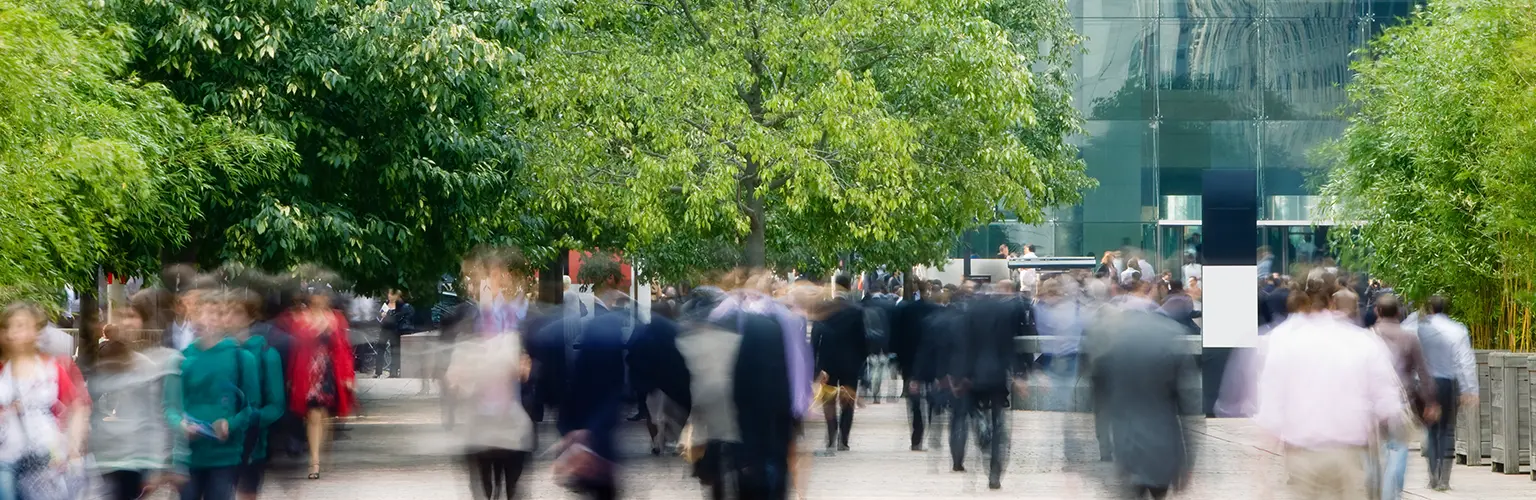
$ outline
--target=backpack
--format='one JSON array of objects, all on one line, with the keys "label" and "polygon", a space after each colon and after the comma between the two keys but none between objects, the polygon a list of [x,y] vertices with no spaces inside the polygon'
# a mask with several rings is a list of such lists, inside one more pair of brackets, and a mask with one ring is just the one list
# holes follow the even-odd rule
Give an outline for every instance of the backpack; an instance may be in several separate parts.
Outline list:
[{"label": "backpack", "polygon": [[[261,435],[261,426],[258,418],[253,420],[247,428],[241,430],[243,441],[241,457],[241,464],[250,464]],[[257,353],[258,369],[258,404],[254,407],[258,409],[266,405],[266,386],[265,373],[267,365],[265,360],[267,352],[272,348],[269,344],[263,344],[261,351]],[[237,370],[236,379],[237,387],[243,387],[243,362],[238,354],[244,349],[236,351],[235,357]],[[250,402],[243,392],[239,392],[238,405],[246,405]]]}]

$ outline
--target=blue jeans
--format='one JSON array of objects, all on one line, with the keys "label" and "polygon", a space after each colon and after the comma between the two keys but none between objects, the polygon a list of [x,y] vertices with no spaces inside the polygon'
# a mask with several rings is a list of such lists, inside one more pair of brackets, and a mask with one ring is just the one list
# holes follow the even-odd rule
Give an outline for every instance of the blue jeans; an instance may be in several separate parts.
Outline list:
[{"label": "blue jeans", "polygon": [[1406,442],[1395,439],[1389,439],[1382,443],[1380,470],[1382,477],[1380,478],[1381,500],[1399,500],[1404,487],[1406,468],[1408,464],[1409,449]]},{"label": "blue jeans", "polygon": [[17,489],[17,479],[14,464],[0,463],[0,500],[19,500]]}]

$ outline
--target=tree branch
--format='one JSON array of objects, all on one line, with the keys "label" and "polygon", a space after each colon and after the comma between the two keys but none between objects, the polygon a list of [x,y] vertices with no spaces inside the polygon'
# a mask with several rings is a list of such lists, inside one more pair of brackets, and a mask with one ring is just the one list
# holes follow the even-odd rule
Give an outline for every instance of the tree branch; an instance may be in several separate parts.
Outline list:
[{"label": "tree branch", "polygon": [[691,6],[688,0],[677,0],[684,17],[698,37],[699,37],[702,43],[707,44],[710,42],[710,38],[706,32],[701,28],[693,14]]}]

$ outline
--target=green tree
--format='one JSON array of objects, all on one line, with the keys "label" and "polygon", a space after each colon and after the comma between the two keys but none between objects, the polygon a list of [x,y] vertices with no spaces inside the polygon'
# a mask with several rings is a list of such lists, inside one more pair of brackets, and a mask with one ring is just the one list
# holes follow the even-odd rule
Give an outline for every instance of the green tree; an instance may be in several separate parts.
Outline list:
[{"label": "green tree", "polygon": [[285,0],[269,2],[230,2],[207,0],[111,0],[112,11],[133,26],[137,34],[134,66],[145,78],[165,84],[182,103],[292,144],[299,161],[274,176],[257,179],[215,175],[193,184],[196,204],[204,209],[177,259],[211,265],[235,259],[274,270],[310,261],[336,270],[367,292],[400,285],[427,291],[441,273],[456,270],[461,256],[477,244],[500,244],[522,222],[517,214],[500,209],[511,206],[519,147],[498,125],[507,120],[496,98],[519,76],[522,61],[541,43],[558,1],[420,0]]},{"label": "green tree", "polygon": [[1354,65],[1358,74],[1348,88],[1354,110],[1347,133],[1326,151],[1337,163],[1324,188],[1337,220],[1359,222],[1357,232],[1333,232],[1349,260],[1359,263],[1415,300],[1439,293],[1451,298],[1456,313],[1470,325],[1477,346],[1522,349],[1533,348],[1531,314],[1536,301],[1536,225],[1530,215],[1536,211],[1536,144],[1536,96],[1530,89],[1536,78],[1536,21],[1530,14],[1536,6],[1531,0],[1443,0],[1418,11],[1408,23],[1387,30],[1371,44],[1370,57]]},{"label": "green tree", "polygon": [[545,178],[569,179],[543,202],[557,206],[575,204],[612,220],[625,231],[627,252],[650,271],[681,272],[691,263],[711,263],[714,252],[678,256],[716,246],[687,240],[719,241],[736,248],[744,264],[798,266],[834,263],[836,254],[857,248],[869,262],[909,265],[941,259],[956,233],[992,219],[1000,206],[1028,221],[1041,221],[1043,207],[1074,202],[1091,183],[1065,137],[1078,131],[1079,118],[1070,106],[1065,68],[1078,45],[1062,2],[1027,0],[957,1],[885,0],[591,0],[576,3],[568,10],[569,28],[553,35],[549,47],[526,68],[529,74],[507,97],[528,118],[512,129],[530,147],[529,168]]},{"label": "green tree", "polygon": [[235,128],[226,120],[197,121],[163,86],[143,82],[124,71],[129,60],[127,28],[104,18],[85,2],[72,0],[4,0],[0,2],[0,194],[0,262],[0,299],[28,296],[38,298],[57,293],[65,283],[93,291],[98,268],[133,275],[156,269],[159,248],[186,240],[188,223],[197,216],[196,207],[178,203],[178,180],[190,172],[244,165],[255,171],[262,165],[282,164],[290,155],[283,145]]}]

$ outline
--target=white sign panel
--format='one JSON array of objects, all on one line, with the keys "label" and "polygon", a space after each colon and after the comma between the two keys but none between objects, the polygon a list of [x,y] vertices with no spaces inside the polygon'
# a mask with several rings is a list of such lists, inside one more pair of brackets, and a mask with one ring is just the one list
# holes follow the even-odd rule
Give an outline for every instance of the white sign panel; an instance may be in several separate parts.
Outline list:
[{"label": "white sign panel", "polygon": [[1217,348],[1256,347],[1258,343],[1258,307],[1259,293],[1257,275],[1257,266],[1216,266],[1208,265],[1203,268],[1202,290],[1203,346]]}]

